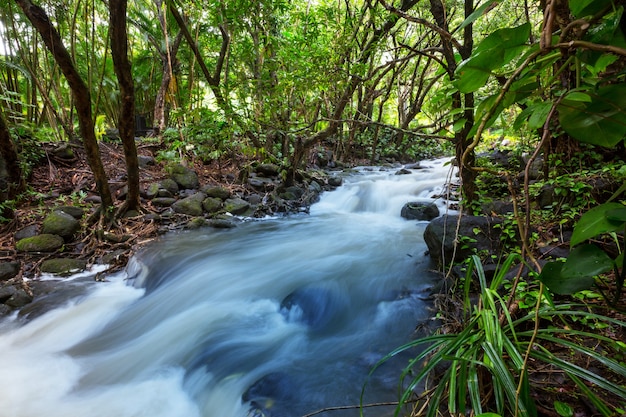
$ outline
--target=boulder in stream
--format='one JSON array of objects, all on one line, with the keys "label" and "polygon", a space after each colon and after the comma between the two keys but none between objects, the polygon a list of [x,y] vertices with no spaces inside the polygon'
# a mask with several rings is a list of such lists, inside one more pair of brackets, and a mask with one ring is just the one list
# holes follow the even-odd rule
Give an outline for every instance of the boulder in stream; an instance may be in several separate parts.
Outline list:
[{"label": "boulder in stream", "polygon": [[[485,251],[498,254],[501,244],[501,229],[493,226],[502,224],[502,219],[494,217],[482,216],[471,216],[445,215],[430,222],[424,232],[424,240],[427,245],[430,256],[438,265],[447,265],[451,262],[459,262],[469,257],[472,253]],[[458,240],[457,237],[457,226],[458,228]]]}]

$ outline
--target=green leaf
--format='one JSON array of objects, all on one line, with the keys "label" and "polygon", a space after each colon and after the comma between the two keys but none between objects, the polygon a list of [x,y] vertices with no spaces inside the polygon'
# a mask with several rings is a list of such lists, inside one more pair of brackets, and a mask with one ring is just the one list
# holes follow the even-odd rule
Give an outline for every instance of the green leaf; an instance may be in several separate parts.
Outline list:
[{"label": "green leaf", "polygon": [[543,127],[552,108],[553,103],[549,101],[544,102],[540,102],[533,105],[532,109],[533,109],[528,120],[528,128],[533,130],[538,129]]},{"label": "green leaf", "polygon": [[588,103],[564,99],[558,107],[561,126],[571,136],[582,142],[607,147],[614,147],[626,137],[626,122],[623,117],[626,110],[626,84],[616,84],[599,88],[597,92],[588,94],[592,99]]},{"label": "green leaf", "polygon": [[601,234],[619,230],[624,227],[624,222],[610,220],[607,213],[613,210],[620,210],[624,208],[623,204],[615,203],[606,203],[589,210],[583,214],[575,226],[570,242],[571,248],[586,240]]},{"label": "green leaf", "polygon": [[564,264],[561,262],[549,262],[544,267],[538,278],[542,282],[553,292],[557,294],[572,294],[579,291],[590,288],[593,285],[594,281],[593,277],[582,277],[570,279],[565,277],[561,274]]},{"label": "green leaf", "polygon": [[613,266],[613,260],[601,249],[594,245],[589,244],[577,247],[571,252],[561,270],[561,276],[565,279],[578,279],[592,277],[611,270]]},{"label": "green leaf", "polygon": [[569,3],[570,10],[575,17],[578,18],[595,14],[611,4],[611,0],[570,0]]},{"label": "green leaf", "polygon": [[555,401],[554,404],[555,411],[561,416],[564,417],[572,417],[574,413],[573,409],[567,404],[564,403],[559,401]]},{"label": "green leaf", "polygon": [[591,96],[582,92],[576,91],[572,91],[565,96],[565,99],[573,101],[590,102],[592,101]]},{"label": "green leaf", "polygon": [[456,71],[456,75],[455,86],[463,93],[469,93],[477,90],[486,83],[492,71],[503,66],[508,63],[523,50],[530,33],[530,25],[526,23],[520,26],[513,28],[505,28],[497,30],[485,38],[476,48],[473,52],[471,57],[461,63]]},{"label": "green leaf", "polygon": [[488,1],[479,7],[466,18],[462,23],[455,31],[455,32],[462,29],[472,23],[476,20],[482,16],[486,14],[496,6],[502,0],[494,0],[492,1]]},{"label": "green leaf", "polygon": [[615,209],[607,211],[606,215],[609,221],[622,222],[626,223],[626,207],[622,207],[622,208]]}]

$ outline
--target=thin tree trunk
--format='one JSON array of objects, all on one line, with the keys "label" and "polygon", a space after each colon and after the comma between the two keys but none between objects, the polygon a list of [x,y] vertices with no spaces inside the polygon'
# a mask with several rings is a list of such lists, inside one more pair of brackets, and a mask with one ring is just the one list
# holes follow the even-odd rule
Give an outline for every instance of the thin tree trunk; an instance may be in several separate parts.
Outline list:
[{"label": "thin tree trunk", "polygon": [[127,0],[109,0],[111,44],[111,50],[114,67],[120,88],[121,98],[121,109],[118,127],[123,145],[127,172],[127,178],[128,192],[124,209],[138,211],[140,207],[139,171],[137,152],[135,141],[135,102],[134,85],[131,70],[131,65],[128,55],[128,45],[126,20],[127,10]]},{"label": "thin tree trunk", "polygon": [[[25,183],[22,177],[22,172],[19,163],[17,151],[9,130],[3,115],[0,112],[0,155],[4,161],[8,175],[5,182],[0,182],[0,202],[13,199],[25,188]],[[3,217],[12,217],[12,212],[7,213],[0,213]]]},{"label": "thin tree trunk", "polygon": [[71,57],[64,45],[59,34],[42,8],[33,4],[30,0],[14,0],[19,6],[39,33],[48,50],[50,51],[66,79],[72,92],[79,121],[80,131],[89,164],[95,178],[96,186],[102,201],[102,214],[108,217],[109,209],[114,206],[105,170],[101,160],[100,153],[94,129],[94,125],[92,117],[91,100],[90,92],[75,67]]}]

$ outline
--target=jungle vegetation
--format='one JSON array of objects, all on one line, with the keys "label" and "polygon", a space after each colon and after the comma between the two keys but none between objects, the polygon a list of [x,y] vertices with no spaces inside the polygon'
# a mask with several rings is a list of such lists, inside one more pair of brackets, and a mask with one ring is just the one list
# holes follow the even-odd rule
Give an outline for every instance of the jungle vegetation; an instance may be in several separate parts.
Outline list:
[{"label": "jungle vegetation", "polygon": [[[43,141],[79,141],[84,146],[102,203],[101,213],[107,220],[127,210],[140,210],[136,135],[160,143],[159,158],[225,163],[243,159],[280,164],[286,184],[319,153],[331,151],[335,160],[375,164],[390,160],[417,160],[444,154],[454,155],[460,172],[462,211],[474,214],[488,199],[508,198],[516,208],[505,224],[508,251],[488,280],[479,252],[465,262],[466,275],[454,290],[462,309],[458,327],[417,340],[389,354],[428,345],[401,374],[399,415],[560,415],[626,415],[626,345],[624,341],[624,232],[626,227],[624,145],[626,134],[626,21],[623,0],[205,0],[201,2],[182,0],[7,0],[0,5],[0,152],[6,168],[0,199],[5,219],[28,191],[29,170],[43,157],[37,144]],[[122,207],[115,207],[97,147],[99,142],[118,139],[123,145],[129,191]],[[570,232],[570,256],[545,263],[537,258],[537,248],[552,243],[537,225],[549,225],[553,230]],[[520,157],[518,167],[503,167],[481,162],[476,155],[496,148]],[[535,199],[548,184],[558,197],[547,207],[534,207]],[[416,399],[415,389],[437,370],[441,378]],[[614,184],[609,195],[594,192],[594,178]],[[542,160],[540,181],[529,177],[536,161]],[[563,376],[560,392],[550,382],[550,373]],[[470,294],[477,294],[480,301],[470,303]]]}]

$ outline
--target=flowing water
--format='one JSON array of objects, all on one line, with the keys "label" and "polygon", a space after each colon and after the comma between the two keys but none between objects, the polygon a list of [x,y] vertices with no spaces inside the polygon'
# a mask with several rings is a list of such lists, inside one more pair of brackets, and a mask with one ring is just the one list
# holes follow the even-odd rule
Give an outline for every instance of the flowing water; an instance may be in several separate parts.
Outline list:
[{"label": "flowing water", "polygon": [[[426,168],[407,175],[394,175],[394,170],[362,170],[345,178],[343,187],[323,195],[307,214],[245,222],[230,230],[208,229],[169,235],[149,246],[133,260],[125,272],[108,277],[108,283],[85,282],[85,293],[28,322],[12,317],[0,325],[0,417],[97,417],[177,417],[302,416],[326,407],[358,405],[363,383],[367,380],[364,403],[396,400],[399,373],[407,356],[384,365],[368,379],[370,368],[390,350],[410,340],[417,324],[434,316],[426,299],[433,280],[422,234],[427,222],[405,221],[399,214],[403,203],[430,199],[441,192],[449,169],[439,160],[422,163]],[[366,408],[365,416],[391,415],[393,408]],[[324,416],[358,416],[358,409],[317,414]]]}]

